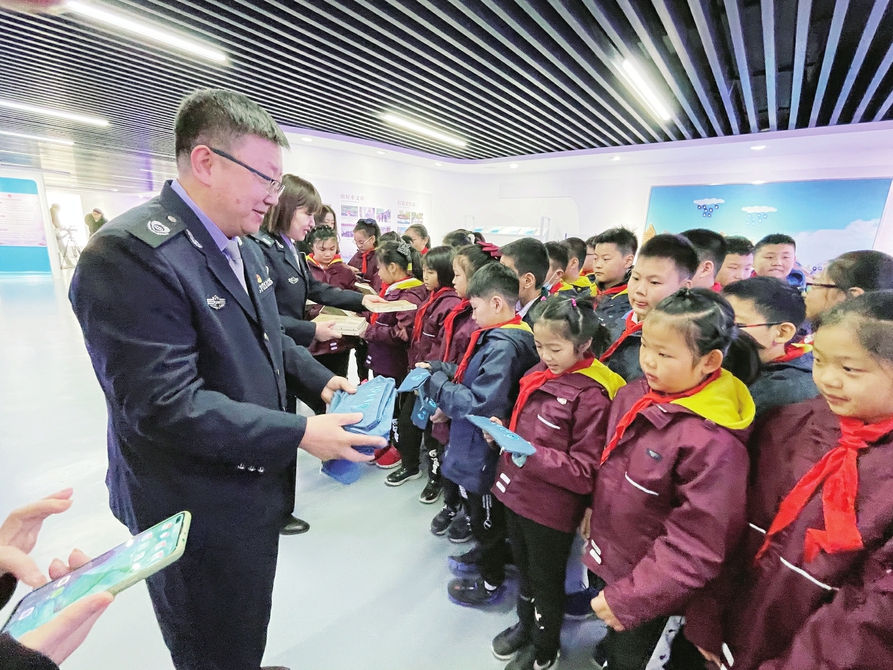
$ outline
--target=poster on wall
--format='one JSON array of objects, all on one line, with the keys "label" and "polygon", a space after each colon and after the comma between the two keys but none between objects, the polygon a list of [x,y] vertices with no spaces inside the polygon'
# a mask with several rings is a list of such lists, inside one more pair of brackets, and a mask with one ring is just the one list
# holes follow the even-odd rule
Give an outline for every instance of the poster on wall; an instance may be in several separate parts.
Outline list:
[{"label": "poster on wall", "polygon": [[6,178],[0,178],[0,245],[22,247],[46,247],[47,243],[37,184],[34,180]]},{"label": "poster on wall", "polygon": [[676,233],[692,228],[707,228],[728,235],[741,235],[755,242],[767,234],[784,232],[796,240],[798,261],[810,273],[838,255],[848,251],[873,248],[891,184],[891,179],[857,179],[741,184],[652,187],[645,229],[655,233],[669,232]]}]

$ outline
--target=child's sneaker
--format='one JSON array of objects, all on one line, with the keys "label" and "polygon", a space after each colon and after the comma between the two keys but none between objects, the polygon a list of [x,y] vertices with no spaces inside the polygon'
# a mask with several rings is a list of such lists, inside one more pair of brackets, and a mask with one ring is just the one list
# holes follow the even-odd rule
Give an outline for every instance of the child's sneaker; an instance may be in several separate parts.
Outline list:
[{"label": "child's sneaker", "polygon": [[465,513],[454,518],[447,531],[447,536],[450,542],[458,544],[464,543],[468,541],[472,538],[472,534],[471,521]]},{"label": "child's sneaker", "polygon": [[465,577],[479,574],[479,563],[481,555],[481,549],[479,545],[475,544],[471,549],[461,554],[453,555],[448,558],[448,567],[453,574],[459,577]]},{"label": "child's sneaker", "polygon": [[444,505],[439,513],[432,520],[430,528],[432,533],[438,536],[443,536],[447,531],[451,524],[451,523],[458,513],[458,510],[450,507],[448,505]]},{"label": "child's sneaker", "polygon": [[374,462],[380,468],[385,469],[389,469],[397,467],[401,465],[402,459],[399,451],[394,446],[389,446],[389,447],[376,451]]},{"label": "child's sneaker", "polygon": [[475,606],[496,604],[502,600],[506,589],[502,584],[494,586],[486,584],[482,577],[471,579],[458,578],[450,581],[448,585],[448,593],[450,600],[457,604],[465,606]]},{"label": "child's sneaker", "polygon": [[531,635],[529,630],[524,627],[520,621],[513,626],[501,632],[492,641],[491,648],[495,657],[500,660],[504,661],[508,661],[514,658],[516,653],[530,643]]},{"label": "child's sneaker", "polygon": [[387,476],[385,483],[386,485],[394,487],[402,485],[408,481],[420,478],[423,475],[419,469],[414,470],[414,471],[402,466]]},{"label": "child's sneaker", "polygon": [[536,649],[532,644],[528,644],[517,652],[513,660],[507,664],[505,670],[546,670],[553,667],[557,661],[557,657],[544,661],[538,661]]},{"label": "child's sneaker", "polygon": [[442,490],[442,484],[438,477],[438,479],[429,479],[424,489],[419,497],[419,502],[426,504],[435,504],[440,497]]}]

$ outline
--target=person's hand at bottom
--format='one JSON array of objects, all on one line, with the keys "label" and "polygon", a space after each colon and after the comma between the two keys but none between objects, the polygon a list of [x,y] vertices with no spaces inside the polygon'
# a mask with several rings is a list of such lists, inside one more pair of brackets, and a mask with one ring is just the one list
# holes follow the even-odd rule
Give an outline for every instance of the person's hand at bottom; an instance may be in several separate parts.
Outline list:
[{"label": "person's hand at bottom", "polygon": [[722,666],[722,662],[719,656],[716,654],[706,650],[700,647],[697,647],[698,650],[705,659],[713,663],[718,667]]},{"label": "person's hand at bottom", "polygon": [[347,414],[328,414],[312,416],[307,418],[305,432],[299,447],[323,461],[339,458],[361,462],[371,461],[373,456],[363,454],[353,448],[355,446],[370,446],[378,448],[383,448],[387,446],[387,442],[384,438],[345,431],[342,426],[358,423],[363,417],[361,413],[349,413]]},{"label": "person's hand at bottom", "polygon": [[591,602],[591,606],[597,617],[614,630],[618,632],[625,631],[624,627],[616,617],[609,606],[602,590]]}]

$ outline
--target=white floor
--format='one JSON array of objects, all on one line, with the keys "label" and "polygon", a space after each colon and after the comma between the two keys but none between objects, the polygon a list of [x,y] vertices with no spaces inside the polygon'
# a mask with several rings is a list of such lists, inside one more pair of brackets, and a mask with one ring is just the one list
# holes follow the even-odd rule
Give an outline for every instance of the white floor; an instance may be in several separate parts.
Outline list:
[{"label": "white floor", "polygon": [[[478,610],[456,606],[446,599],[447,555],[462,548],[430,534],[427,526],[440,505],[422,505],[416,500],[424,482],[421,478],[394,490],[383,485],[384,472],[370,466],[358,483],[346,488],[319,474],[319,462],[302,452],[299,459],[298,514],[312,524],[309,534],[282,539],[265,664],[289,666],[295,670],[366,669],[497,669],[504,665],[493,657],[488,646],[493,636],[514,622],[514,589],[500,606]],[[129,536],[108,510],[105,485],[105,404],[60,280],[0,275],[0,519],[12,508],[65,487],[74,487],[76,503],[69,512],[46,523],[34,555],[41,568],[76,546],[91,554],[99,554]],[[158,630],[144,585],[139,585],[120,595],[84,644],[64,665],[65,670],[120,668],[128,670],[166,670],[172,667]],[[560,669],[591,668],[587,655],[605,630],[598,621],[565,624]],[[0,612],[0,622],[5,622],[9,607]]]}]

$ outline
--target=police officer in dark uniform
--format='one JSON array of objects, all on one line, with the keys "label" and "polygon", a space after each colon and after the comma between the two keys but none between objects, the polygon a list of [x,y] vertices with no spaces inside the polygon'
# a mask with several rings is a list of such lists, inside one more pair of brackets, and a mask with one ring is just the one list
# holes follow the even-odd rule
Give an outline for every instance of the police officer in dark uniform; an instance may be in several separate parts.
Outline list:
[{"label": "police officer in dark uniform", "polygon": [[74,273],[69,295],[109,409],[107,481],[113,513],[135,534],[184,509],[194,518],[184,557],[146,581],[157,618],[177,670],[258,670],[264,652],[282,517],[287,513],[284,482],[298,446],[322,459],[366,460],[351,445],[383,444],[383,440],[349,433],[340,428],[361,415],[325,415],[306,418],[285,411],[287,392],[316,393],[328,401],[336,389],[354,390],[345,378],[335,377],[282,331],[272,282],[256,245],[240,242],[243,235],[257,232],[268,209],[276,204],[281,188],[281,149],[288,141],[268,113],[239,93],[211,89],[196,91],[182,102],[175,125],[178,180],[165,184],[161,195],[113,220],[92,237]]}]

